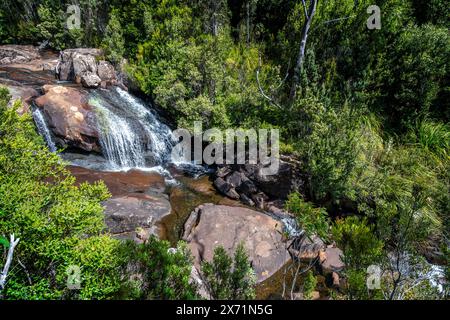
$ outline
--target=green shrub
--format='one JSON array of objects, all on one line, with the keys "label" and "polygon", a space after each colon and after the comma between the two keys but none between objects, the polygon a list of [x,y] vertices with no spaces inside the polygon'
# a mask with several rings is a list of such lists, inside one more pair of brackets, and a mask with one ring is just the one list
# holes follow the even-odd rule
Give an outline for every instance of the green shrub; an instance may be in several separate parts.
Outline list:
[{"label": "green shrub", "polygon": [[236,249],[233,259],[229,257],[225,249],[221,246],[215,248],[212,262],[204,262],[202,266],[202,271],[204,275],[206,284],[213,299],[246,300],[255,298],[255,277],[254,272],[248,260],[248,256],[245,252],[244,246],[241,243]]}]

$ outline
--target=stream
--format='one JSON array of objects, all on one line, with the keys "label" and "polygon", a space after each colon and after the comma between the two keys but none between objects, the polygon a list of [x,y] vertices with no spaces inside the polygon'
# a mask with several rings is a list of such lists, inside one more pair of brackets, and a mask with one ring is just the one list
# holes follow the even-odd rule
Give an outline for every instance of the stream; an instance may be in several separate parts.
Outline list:
[{"label": "stream", "polygon": [[[152,173],[163,177],[165,186],[163,193],[169,198],[171,213],[158,224],[160,238],[168,240],[174,247],[181,237],[184,224],[192,211],[201,204],[208,203],[236,206],[245,206],[239,202],[220,195],[213,186],[210,176],[211,171],[209,168],[177,161],[181,158],[178,154],[175,161],[171,158],[171,152],[175,142],[172,137],[172,132],[168,126],[160,120],[158,115],[151,106],[124,90],[117,87],[111,87],[107,89],[82,89],[88,91],[89,105],[93,106],[96,115],[102,154],[75,151],[71,149],[58,151],[58,144],[49,127],[44,113],[31,102],[30,109],[38,133],[42,136],[51,152],[57,152],[61,158],[69,164],[69,169],[77,180],[95,182],[97,173],[126,188],[128,179],[147,179],[146,173]],[[42,94],[42,85],[51,84],[72,87],[77,86],[73,83],[56,81],[52,72],[23,68],[0,66],[0,79],[9,86],[12,94],[25,88],[31,88]],[[282,269],[257,286],[257,297],[263,299],[274,297],[281,291]],[[282,221],[287,227],[289,232],[295,232],[295,226],[289,221]],[[116,173],[121,173],[122,182],[117,180]],[[89,170],[87,176],[85,170]]]}]

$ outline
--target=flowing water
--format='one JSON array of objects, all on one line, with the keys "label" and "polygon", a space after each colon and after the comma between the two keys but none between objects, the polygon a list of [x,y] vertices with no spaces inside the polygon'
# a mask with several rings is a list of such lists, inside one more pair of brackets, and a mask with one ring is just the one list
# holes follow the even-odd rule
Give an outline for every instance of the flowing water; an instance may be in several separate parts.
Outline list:
[{"label": "flowing water", "polygon": [[91,91],[89,97],[89,102],[95,109],[100,136],[99,138],[103,153],[105,157],[110,163],[111,169],[148,168],[162,165],[170,161],[170,154],[174,143],[171,130],[164,124],[158,120],[156,116],[143,102],[118,87],[110,90],[104,90],[100,89]]},{"label": "flowing water", "polygon": [[51,152],[56,152],[57,150],[56,146],[53,140],[43,115],[39,108],[33,107],[32,115],[36,125],[38,132],[44,139],[48,147]]}]

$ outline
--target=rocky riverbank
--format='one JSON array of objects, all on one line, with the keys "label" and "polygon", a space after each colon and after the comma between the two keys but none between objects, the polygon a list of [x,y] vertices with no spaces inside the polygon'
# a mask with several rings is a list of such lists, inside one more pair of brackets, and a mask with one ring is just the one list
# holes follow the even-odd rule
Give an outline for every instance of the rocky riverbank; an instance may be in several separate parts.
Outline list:
[{"label": "rocky riverbank", "polygon": [[[69,148],[73,153],[64,152],[61,157],[79,166],[69,166],[78,183],[104,181],[113,197],[104,202],[106,230],[118,238],[143,242],[152,235],[168,240],[173,244],[182,239],[187,241],[195,259],[195,277],[201,281],[200,262],[211,259],[215,246],[222,245],[231,255],[239,243],[243,242],[255,270],[258,281],[258,297],[263,298],[279,296],[283,279],[281,275],[292,260],[299,258],[306,263],[317,260],[317,272],[323,274],[323,278],[332,278],[334,287],[339,285],[339,272],[343,268],[339,249],[327,245],[318,238],[305,242],[301,248],[291,247],[292,239],[286,235],[287,224],[294,219],[283,208],[283,203],[291,191],[304,189],[300,162],[294,158],[282,156],[278,174],[271,176],[261,175],[261,165],[220,165],[212,176],[206,175],[194,178],[181,169],[169,164],[161,154],[169,140],[164,141],[167,129],[142,105],[131,96],[118,91],[113,95],[91,94],[100,90],[105,93],[111,92],[118,83],[116,73],[112,65],[102,59],[102,51],[95,49],[70,49],[59,53],[43,53],[28,47],[15,46],[14,48],[0,48],[3,64],[0,65],[1,83],[10,89],[14,98],[21,98],[26,107],[20,112],[27,112],[32,107],[38,108],[44,117],[54,143],[61,148]],[[106,143],[121,143],[120,148],[115,156],[141,156],[152,160],[141,163],[155,165],[155,160],[164,167],[165,173],[130,169],[108,170],[110,159],[106,158],[104,147],[109,147]],[[130,154],[144,151],[134,147],[135,142],[152,147],[146,154]],[[115,123],[109,123],[104,117],[113,117]],[[100,129],[99,124],[106,122],[109,127]],[[104,139],[115,139],[119,140],[105,140],[103,146],[100,140],[102,133]],[[4,59],[9,52],[10,59]],[[126,103],[125,107],[117,103]],[[160,139],[156,134],[163,134]]]}]

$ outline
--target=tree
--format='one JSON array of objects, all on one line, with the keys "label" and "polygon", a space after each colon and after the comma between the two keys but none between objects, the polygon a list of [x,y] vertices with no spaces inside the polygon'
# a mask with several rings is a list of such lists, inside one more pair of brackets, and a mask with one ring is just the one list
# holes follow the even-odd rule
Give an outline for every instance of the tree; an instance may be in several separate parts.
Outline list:
[{"label": "tree", "polygon": [[316,11],[317,5],[318,0],[309,0],[309,4],[305,4],[305,0],[302,0],[303,9],[304,15],[304,21],[302,29],[299,48],[295,66],[293,70],[293,79],[291,87],[290,96],[290,101],[294,100],[296,93],[296,89],[300,79],[300,71],[303,65],[304,58],[305,54],[305,51],[308,35],[311,25],[313,19]]},{"label": "tree", "polygon": [[197,288],[190,278],[192,267],[192,257],[185,243],[179,242],[176,248],[170,248],[170,244],[166,241],[160,240],[153,236],[142,244],[136,244],[130,241],[124,243],[120,250],[123,263],[121,268],[122,280],[123,278],[121,289],[118,297],[122,299],[164,299],[175,300],[198,299]]},{"label": "tree", "polygon": [[125,52],[125,43],[122,28],[117,11],[113,10],[110,15],[109,21],[105,31],[105,35],[103,39],[102,46],[106,52],[106,56],[111,62],[115,64],[119,64]]},{"label": "tree", "polygon": [[373,227],[369,226],[366,219],[360,219],[354,216],[351,216],[344,219],[338,220],[332,226],[331,231],[333,238],[336,242],[338,247],[343,250],[343,254],[342,258],[345,265],[345,273],[347,276],[347,294],[350,299],[366,299],[375,297],[378,292],[373,293],[369,292],[366,283],[367,276],[366,271],[367,267],[376,263],[380,263],[382,254],[383,244],[375,235],[373,231]]},{"label": "tree", "polygon": [[0,298],[2,298],[2,292],[6,286],[7,278],[10,266],[13,258],[14,250],[20,240],[21,239],[15,239],[14,234],[13,234],[11,236],[10,234],[10,239],[9,243],[6,239],[7,238],[0,237],[0,244],[2,244],[5,249],[8,249],[6,260],[4,264],[2,272],[0,274]]},{"label": "tree", "polygon": [[[286,203],[286,209],[295,216],[300,231],[298,235],[291,236],[287,250],[291,253],[292,260],[292,264],[285,267],[283,287],[283,291],[282,296],[284,297],[286,293],[286,286],[288,272],[290,272],[292,277],[292,281],[290,285],[289,295],[290,299],[294,299],[294,291],[297,285],[297,281],[301,275],[311,271],[319,256],[313,258],[306,264],[302,259],[308,243],[314,243],[314,238],[319,236],[325,239],[328,235],[328,213],[322,208],[316,208],[311,203],[305,202],[298,191],[290,194]],[[315,284],[312,273],[308,273],[305,279],[304,290],[305,298],[313,291]]]},{"label": "tree", "polygon": [[[105,228],[102,201],[108,198],[109,194],[104,184],[100,183],[90,185],[85,183],[75,187],[75,181],[57,155],[49,152],[42,138],[36,133],[31,116],[27,114],[19,116],[16,111],[21,105],[17,100],[11,108],[7,107],[10,97],[5,87],[0,89],[0,235],[14,234],[21,240],[15,251],[8,274],[8,280],[2,293],[5,299],[104,299],[113,297],[119,286],[117,250],[120,243],[104,233]],[[70,266],[79,266],[81,286],[79,290],[71,290],[67,285],[68,277],[66,272]]]},{"label": "tree", "polygon": [[255,274],[248,260],[243,244],[239,244],[234,254],[234,258],[229,257],[225,249],[221,246],[215,248],[212,262],[205,261],[202,265],[202,270],[204,277],[205,283],[213,299],[246,300],[255,298]]}]

